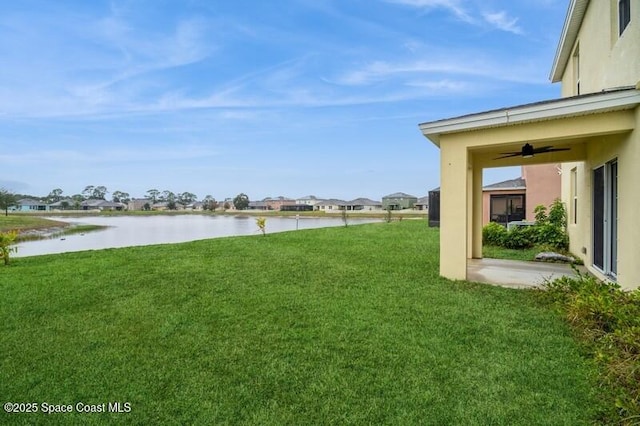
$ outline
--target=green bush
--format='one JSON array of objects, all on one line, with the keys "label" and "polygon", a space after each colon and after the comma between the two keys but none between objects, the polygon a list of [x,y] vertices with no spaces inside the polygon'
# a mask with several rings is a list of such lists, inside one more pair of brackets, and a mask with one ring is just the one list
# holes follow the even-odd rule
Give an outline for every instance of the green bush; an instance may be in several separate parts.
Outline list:
[{"label": "green bush", "polygon": [[564,230],[567,225],[567,217],[566,210],[563,203],[560,199],[556,199],[550,207],[548,217],[548,222],[553,225]]},{"label": "green bush", "polygon": [[550,222],[531,227],[534,234],[532,237],[534,242],[538,244],[551,246],[553,249],[566,251],[569,247],[569,238],[564,229],[554,225]]},{"label": "green bush", "polygon": [[545,284],[544,290],[539,293],[544,298],[556,304],[594,357],[595,362],[601,365],[604,373],[601,378],[603,388],[608,390],[609,401],[615,408],[614,412],[604,414],[607,418],[605,423],[634,424],[640,419],[640,290],[625,292],[615,283],[603,282],[593,277],[579,274],[578,278],[564,277]]},{"label": "green bush", "polygon": [[507,231],[505,227],[495,222],[491,222],[483,227],[483,244],[488,245],[498,246],[502,247],[504,245],[504,241],[507,235]]},{"label": "green bush", "polygon": [[512,249],[523,249],[531,247],[535,244],[532,240],[533,229],[530,227],[514,227],[508,231],[504,240],[503,245],[505,248]]},{"label": "green bush", "polygon": [[547,214],[547,210],[546,206],[542,205],[537,205],[534,209],[534,214],[536,225],[540,225],[547,222],[548,219]]},{"label": "green bush", "polygon": [[544,205],[539,205],[534,209],[536,221],[535,225],[531,226],[519,227],[514,228],[510,231],[496,223],[490,223],[483,228],[483,244],[507,248],[508,249],[522,249],[529,248],[535,245],[539,245],[548,247],[552,250],[567,251],[569,248],[569,238],[566,232],[566,211],[562,202],[557,198],[550,207],[548,216],[547,209]]}]

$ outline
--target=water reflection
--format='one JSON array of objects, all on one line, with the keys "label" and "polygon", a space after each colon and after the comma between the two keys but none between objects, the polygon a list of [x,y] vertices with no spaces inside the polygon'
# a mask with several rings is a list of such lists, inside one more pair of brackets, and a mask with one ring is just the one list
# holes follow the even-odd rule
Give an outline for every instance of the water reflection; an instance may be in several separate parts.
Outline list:
[{"label": "water reflection", "polygon": [[[118,216],[114,217],[94,216],[77,218],[55,217],[54,220],[77,224],[86,224],[108,226],[103,230],[82,234],[70,235],[58,238],[20,243],[14,257],[19,257],[87,250],[181,242],[229,236],[258,235],[259,231],[254,217],[240,216],[178,215],[159,215],[155,216]],[[267,217],[267,233],[336,226],[343,226],[341,218],[318,218],[300,217],[298,221],[295,217]],[[350,219],[348,224],[358,224],[380,221],[377,219]]]}]

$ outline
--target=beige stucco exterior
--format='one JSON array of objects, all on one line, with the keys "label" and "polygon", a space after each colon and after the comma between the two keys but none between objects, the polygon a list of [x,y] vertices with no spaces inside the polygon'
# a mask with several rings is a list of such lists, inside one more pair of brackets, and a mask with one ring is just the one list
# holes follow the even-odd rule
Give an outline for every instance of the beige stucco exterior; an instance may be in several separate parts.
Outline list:
[{"label": "beige stucco exterior", "polygon": [[[556,75],[561,75],[561,79],[551,77],[554,82],[562,81],[562,97],[598,92],[605,89],[634,85],[638,82],[640,74],[640,4],[636,1],[631,1],[631,21],[622,35],[618,35],[618,0],[596,0],[588,1],[583,0],[570,2],[578,4],[584,3],[585,10],[577,37],[564,40],[567,51],[570,52],[565,68],[560,61],[554,69]],[[580,93],[577,92],[577,79],[580,79]]]},{"label": "beige stucco exterior", "polygon": [[[451,279],[467,279],[467,259],[482,257],[482,226],[483,222],[482,183],[482,168],[506,166],[562,163],[561,175],[562,199],[577,219],[568,226],[572,253],[582,256],[589,271],[603,278],[617,280],[625,289],[640,287],[640,262],[634,258],[640,251],[640,225],[636,220],[640,205],[640,113],[640,2],[631,2],[631,21],[622,35],[618,36],[618,2],[614,0],[572,0],[552,70],[552,81],[562,81],[562,99],[420,124],[423,134],[441,148],[441,171],[440,274]],[[609,249],[617,253],[614,272],[602,270],[594,265],[593,169],[617,160],[617,237]],[[531,158],[518,156],[496,160],[502,152],[519,151],[525,143],[538,147],[570,148],[565,151],[540,153]],[[579,75],[581,96],[577,96],[577,79]]]}]

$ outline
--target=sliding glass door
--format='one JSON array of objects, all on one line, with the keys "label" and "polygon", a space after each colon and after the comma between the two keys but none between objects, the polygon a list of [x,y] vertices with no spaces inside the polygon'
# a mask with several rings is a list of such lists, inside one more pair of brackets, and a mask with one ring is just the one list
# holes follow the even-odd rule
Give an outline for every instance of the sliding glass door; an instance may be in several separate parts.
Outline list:
[{"label": "sliding glass door", "polygon": [[505,225],[512,221],[520,221],[525,220],[526,206],[526,198],[524,194],[508,194],[504,195],[490,195],[490,221],[499,223]]},{"label": "sliding glass door", "polygon": [[618,164],[615,160],[593,170],[593,265],[602,272],[614,278],[617,272],[618,193]]}]

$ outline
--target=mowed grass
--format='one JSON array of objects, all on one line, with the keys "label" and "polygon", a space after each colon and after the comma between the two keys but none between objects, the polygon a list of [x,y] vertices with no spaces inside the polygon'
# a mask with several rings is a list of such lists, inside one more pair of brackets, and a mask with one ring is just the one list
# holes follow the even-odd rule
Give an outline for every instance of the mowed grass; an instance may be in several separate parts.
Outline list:
[{"label": "mowed grass", "polygon": [[3,211],[0,217],[0,232],[5,232],[13,230],[36,229],[64,226],[68,226],[68,223],[46,219],[36,215],[12,214],[5,216]]},{"label": "mowed grass", "polygon": [[0,268],[0,401],[60,404],[130,402],[131,413],[63,414],[0,414],[0,423],[101,423],[110,421],[134,424],[502,424],[506,425],[589,424],[596,408],[592,367],[583,359],[566,325],[554,314],[538,305],[528,292],[442,279],[438,275],[438,234],[425,221],[407,221],[208,240],[182,244],[95,251],[15,259],[10,267]]}]

